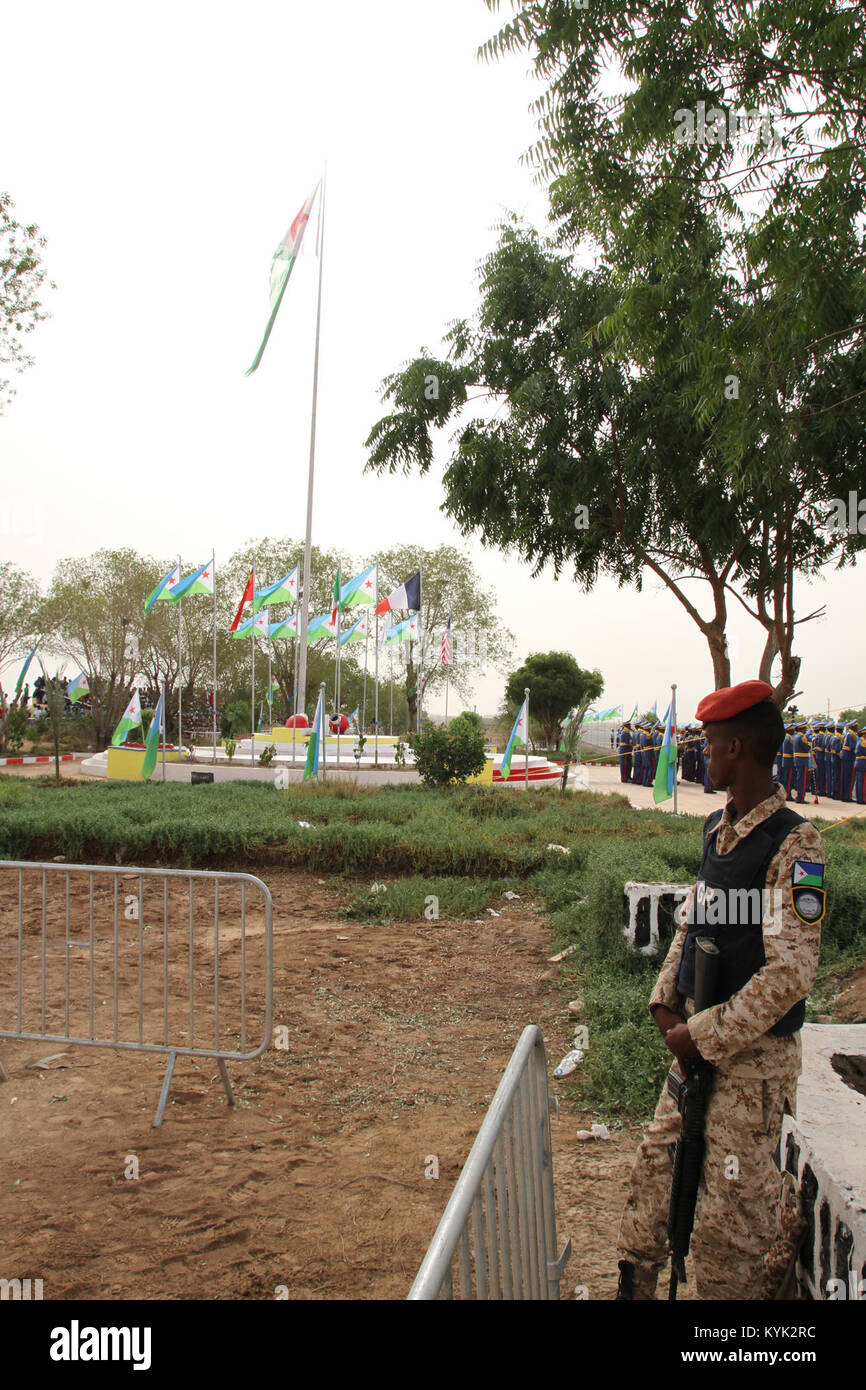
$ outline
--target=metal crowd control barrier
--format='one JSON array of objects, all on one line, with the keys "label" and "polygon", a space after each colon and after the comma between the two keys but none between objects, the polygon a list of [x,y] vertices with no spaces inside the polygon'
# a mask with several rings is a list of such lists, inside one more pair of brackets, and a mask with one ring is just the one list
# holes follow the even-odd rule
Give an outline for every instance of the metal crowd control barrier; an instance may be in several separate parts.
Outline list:
[{"label": "metal crowd control barrier", "polygon": [[455,1295],[455,1257],[458,1295],[461,1299],[558,1300],[561,1276],[571,1255],[571,1240],[557,1258],[552,1156],[546,1059],[542,1034],[538,1026],[528,1025],[520,1037],[407,1298],[413,1300],[453,1299]]},{"label": "metal crowd control barrier", "polygon": [[168,1054],[168,1062],[153,1126],[162,1122],[177,1056],[214,1058],[230,1105],[235,1105],[226,1062],[254,1060],[270,1045],[273,1027],[273,912],[270,891],[257,876],[241,873],[0,861],[0,1037]]}]

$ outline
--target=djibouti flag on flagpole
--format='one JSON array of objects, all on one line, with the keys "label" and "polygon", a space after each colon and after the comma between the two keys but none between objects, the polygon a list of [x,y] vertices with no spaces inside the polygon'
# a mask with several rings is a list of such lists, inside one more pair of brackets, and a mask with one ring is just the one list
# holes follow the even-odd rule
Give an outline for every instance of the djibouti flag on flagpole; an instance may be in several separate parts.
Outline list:
[{"label": "djibouti flag on flagpole", "polygon": [[87,678],[84,674],[80,674],[73,681],[69,682],[66,693],[71,704],[77,703],[75,702],[84,695],[89,693],[89,686]]},{"label": "djibouti flag on flagpole", "polygon": [[507,781],[509,777],[514,744],[516,739],[525,745],[528,740],[528,732],[526,726],[526,698],[522,705],[510,735],[500,766],[500,777]]},{"label": "djibouti flag on flagpole", "polygon": [[666,716],[664,738],[659,754],[658,763],[653,784],[653,798],[656,803],[668,799],[673,795],[677,758],[677,746],[675,736],[672,732],[672,704],[669,704]]},{"label": "djibouti flag on flagpole", "polygon": [[311,214],[316,195],[320,186],[318,183],[295,217],[289,229],[275,251],[272,261],[270,275],[270,315],[261,344],[253,362],[245,375],[251,375],[259,365],[269,338],[287,285],[301,246],[305,230]]},{"label": "djibouti flag on flagpole", "polygon": [[16,695],[20,692],[28,669],[38,646],[38,642],[26,658],[18,677],[16,684],[15,691]]},{"label": "djibouti flag on flagpole", "polygon": [[159,582],[145,600],[144,609],[145,617],[149,614],[153,604],[157,601],[170,599],[174,589],[180,581],[180,565],[175,565]]},{"label": "djibouti flag on flagpole", "polygon": [[296,602],[298,595],[297,591],[299,570],[297,564],[294,569],[281,579],[266,588],[256,591],[253,602],[253,614],[258,613],[261,608],[286,602]]},{"label": "djibouti flag on flagpole", "polygon": [[181,598],[203,593],[213,596],[213,576],[211,563],[207,562],[202,566],[181,580],[175,585],[170,594],[165,595],[173,604],[179,602]]},{"label": "djibouti flag on flagpole", "polygon": [[118,746],[126,740],[127,735],[130,730],[142,726],[142,716],[139,693],[136,689],[112,736],[112,746]]},{"label": "djibouti flag on flagpole", "polygon": [[322,734],[323,718],[323,692],[320,690],[314,721],[308,744],[306,762],[302,782],[311,776],[316,776],[318,772],[320,747]]},{"label": "djibouti flag on flagpole", "polygon": [[370,567],[342,585],[340,593],[340,603],[342,608],[363,604],[377,604],[378,597],[377,564]]},{"label": "djibouti flag on flagpole", "polygon": [[161,693],[153,716],[147,736],[145,752],[142,767],[142,779],[147,780],[155,769],[163,719],[163,697]]}]

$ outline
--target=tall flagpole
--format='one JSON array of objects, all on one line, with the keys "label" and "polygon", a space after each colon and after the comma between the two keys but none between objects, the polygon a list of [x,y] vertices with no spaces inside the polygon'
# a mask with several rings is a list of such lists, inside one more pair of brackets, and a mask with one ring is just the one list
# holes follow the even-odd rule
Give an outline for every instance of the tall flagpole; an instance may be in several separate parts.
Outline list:
[{"label": "tall flagpole", "polygon": [[[322,181],[319,226],[319,273],[312,397],[308,486],[303,581],[303,597],[300,630],[298,636],[301,646],[300,653],[299,690],[301,705],[305,713],[305,696],[307,661],[307,637],[309,614],[312,518],[314,478],[316,424],[321,311],[326,177],[327,165],[325,165]],[[297,699],[294,714],[298,713]]]},{"label": "tall flagpole", "polygon": [[298,623],[299,603],[295,604],[295,636],[294,665],[294,677],[292,711],[292,764],[294,769],[296,755],[296,738],[297,726],[296,722],[298,699],[298,660],[299,656]]},{"label": "tall flagpole", "polygon": [[[255,765],[255,629],[255,616],[251,620],[251,766]],[[255,573],[255,561],[253,558],[252,569],[253,610],[255,605],[256,582]]]},{"label": "tall flagpole", "polygon": [[389,732],[389,736],[393,737],[393,699],[394,687],[393,664],[393,649],[389,647],[390,681],[390,709]]},{"label": "tall flagpole", "polygon": [[423,620],[423,577],[422,573],[423,561],[419,558],[419,601],[422,607],[419,611],[419,624],[422,628],[419,643],[419,656],[418,679],[416,683],[417,694],[416,711],[416,722],[417,732],[421,733],[422,721],[422,712],[423,690],[422,680],[423,675],[424,639],[426,624]]},{"label": "tall flagpole", "polygon": [[336,645],[335,696],[335,705],[337,725],[337,767],[340,767],[340,733],[341,727],[340,704],[340,664],[341,642],[341,613],[342,585],[341,568],[338,564],[337,584]]},{"label": "tall flagpole", "polygon": [[448,626],[449,641],[448,646],[448,658],[446,674],[445,718],[445,727],[447,730],[448,724],[448,706],[450,679],[450,667],[452,654],[452,650],[450,636],[450,617],[449,615]]},{"label": "tall flagpole", "polygon": [[266,699],[268,706],[270,732],[272,733],[272,705],[273,701],[272,688],[272,644],[270,636],[270,620],[268,614],[268,685]]},{"label": "tall flagpole", "polygon": [[366,732],[366,694],[367,690],[368,656],[369,624],[368,617],[365,624],[365,647],[364,674],[362,703],[361,726],[362,732]]},{"label": "tall flagpole", "polygon": [[530,689],[525,687],[525,717],[526,721],[524,745],[525,751],[525,779],[524,781],[525,789],[528,790],[529,780],[528,773],[529,751],[529,701]]},{"label": "tall flagpole", "polygon": [[[160,718],[162,727],[161,745],[162,743],[161,754],[162,778],[164,784],[166,776],[165,764],[166,764],[165,752],[167,720],[166,719],[166,689],[165,678],[161,683],[161,691],[162,697]],[[160,735],[158,730],[157,737],[159,741]]]},{"label": "tall flagpole", "polygon": [[[178,721],[178,757],[181,757],[180,749],[182,745],[182,630],[181,626],[182,612],[182,597],[178,602]],[[181,574],[181,558],[179,557],[178,565],[179,577]]]},{"label": "tall flagpole", "polygon": [[325,681],[320,682],[320,692],[319,699],[321,703],[321,721],[318,735],[321,743],[319,754],[319,758],[321,769],[322,781],[326,781],[326,745],[325,728],[327,723],[327,719],[325,703]]},{"label": "tall flagpole", "polygon": [[378,672],[379,666],[378,662],[379,652],[379,617],[375,610],[378,606],[379,561],[377,556],[375,561],[376,585],[374,604],[375,628],[374,676],[374,716],[375,728],[374,751],[374,766],[378,766],[379,736],[379,689]]},{"label": "tall flagpole", "polygon": [[214,750],[212,762],[217,762],[217,550],[214,545],[214,553],[211,557],[210,576],[214,586],[214,693],[213,726]]},{"label": "tall flagpole", "polygon": [[[672,734],[676,727],[676,684],[672,684],[672,691],[671,716],[671,726]],[[674,800],[674,813],[678,814],[677,781],[677,760],[675,756],[674,761],[673,796]]]}]

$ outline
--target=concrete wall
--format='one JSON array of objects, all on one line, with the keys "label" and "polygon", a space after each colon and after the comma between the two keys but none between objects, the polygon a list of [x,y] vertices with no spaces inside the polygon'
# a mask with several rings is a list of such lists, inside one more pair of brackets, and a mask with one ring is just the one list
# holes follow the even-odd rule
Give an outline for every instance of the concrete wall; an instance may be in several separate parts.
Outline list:
[{"label": "concrete wall", "polygon": [[802,1031],[803,1069],[798,1087],[796,1118],[785,1117],[781,1145],[784,1167],[798,1179],[807,1228],[800,1254],[798,1275],[803,1296],[813,1299],[866,1299],[866,1097],[844,1081],[837,1068],[839,1057],[861,1057],[866,1064],[866,1024],[805,1025]]}]

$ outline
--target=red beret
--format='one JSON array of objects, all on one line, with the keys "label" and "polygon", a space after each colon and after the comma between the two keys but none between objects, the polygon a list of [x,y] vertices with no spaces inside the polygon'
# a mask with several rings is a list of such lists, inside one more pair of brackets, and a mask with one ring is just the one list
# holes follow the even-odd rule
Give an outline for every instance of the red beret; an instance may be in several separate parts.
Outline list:
[{"label": "red beret", "polygon": [[705,723],[723,721],[733,718],[757,704],[773,696],[773,688],[766,682],[759,680],[749,680],[734,686],[718,689],[702,699],[697,707],[696,718]]}]

